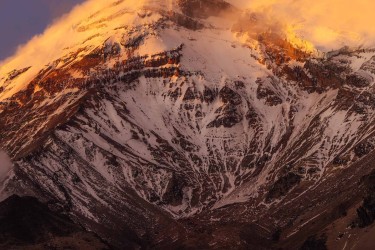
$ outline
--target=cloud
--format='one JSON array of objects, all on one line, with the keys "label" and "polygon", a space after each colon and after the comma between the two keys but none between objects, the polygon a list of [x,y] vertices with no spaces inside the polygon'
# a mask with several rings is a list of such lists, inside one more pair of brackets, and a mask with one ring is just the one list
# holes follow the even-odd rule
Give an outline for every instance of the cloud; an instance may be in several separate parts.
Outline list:
[{"label": "cloud", "polygon": [[[287,32],[291,32],[304,39],[313,43],[317,48],[325,50],[335,49],[345,45],[354,46],[364,45],[369,46],[375,46],[375,19],[373,13],[375,6],[375,1],[369,0],[319,0],[313,1],[301,0],[226,0],[241,9],[250,9],[257,12],[261,12],[270,19],[277,21]],[[98,11],[102,12],[109,9],[112,4],[120,1],[119,5],[108,11],[107,14],[114,13],[122,8],[137,8],[148,2],[160,2],[155,0],[127,0],[123,1],[113,0],[89,0],[77,6],[70,12],[55,22],[42,34],[36,36],[26,44],[20,47],[15,55],[0,64],[0,76],[14,69],[33,65],[32,69],[26,73],[25,77],[34,75],[46,64],[62,56],[67,52],[62,49],[76,45],[73,41],[83,41],[94,34],[87,32],[78,32],[74,28],[81,21],[87,21],[91,15]],[[178,0],[163,0],[169,7]]]},{"label": "cloud", "polygon": [[375,46],[375,18],[373,11],[375,8],[375,1],[369,0],[359,0],[355,1],[349,0],[319,0],[315,1],[301,0],[255,0],[251,1],[239,0],[228,0],[233,4],[241,8],[247,8],[257,12],[262,12],[270,18],[278,21],[301,37],[311,42],[318,48],[324,50],[336,49],[344,46]]},{"label": "cloud", "polygon": [[[2,96],[0,92],[0,100],[8,98],[17,92],[25,88],[25,85],[43,68],[48,64],[56,60],[65,56],[69,56],[69,52],[76,52],[79,48],[83,48],[90,43],[92,46],[88,48],[89,51],[95,49],[95,46],[99,46],[104,40],[105,34],[117,27],[126,20],[119,18],[113,22],[107,23],[110,25],[89,29],[85,32],[76,28],[96,21],[99,27],[100,22],[115,13],[124,8],[133,9],[140,8],[144,2],[149,0],[127,0],[123,1],[115,0],[89,0],[73,8],[71,12],[61,17],[52,24],[41,34],[35,36],[27,43],[19,47],[14,55],[0,62],[0,87],[4,82],[5,76],[14,69],[20,69],[31,66],[33,67],[16,79]],[[82,41],[86,41],[97,34],[96,39],[91,39],[89,43],[82,44]],[[99,15],[94,15],[99,11]],[[1,77],[4,77],[2,82]]]},{"label": "cloud", "polygon": [[73,44],[75,40],[80,38],[82,34],[80,34],[74,30],[74,26],[79,22],[86,19],[92,14],[109,5],[110,2],[114,2],[114,0],[110,1],[100,0],[90,0],[78,5],[74,7],[70,13],[64,15],[56,20],[46,28],[46,30],[41,34],[36,35],[25,44],[20,46],[14,56],[8,58],[2,62],[0,64],[12,64],[16,65],[30,63],[34,64],[40,60],[46,63],[46,59],[54,59],[61,54],[61,52],[64,48]]}]

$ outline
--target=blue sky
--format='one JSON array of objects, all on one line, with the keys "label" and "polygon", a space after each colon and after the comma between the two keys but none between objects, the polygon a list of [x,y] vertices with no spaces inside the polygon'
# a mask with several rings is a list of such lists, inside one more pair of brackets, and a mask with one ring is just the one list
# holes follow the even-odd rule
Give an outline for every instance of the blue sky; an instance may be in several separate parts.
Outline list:
[{"label": "blue sky", "polygon": [[85,1],[83,0],[0,0],[0,61],[13,54],[16,50],[18,46],[25,43],[36,34],[40,34],[54,20],[67,12],[77,4]]}]

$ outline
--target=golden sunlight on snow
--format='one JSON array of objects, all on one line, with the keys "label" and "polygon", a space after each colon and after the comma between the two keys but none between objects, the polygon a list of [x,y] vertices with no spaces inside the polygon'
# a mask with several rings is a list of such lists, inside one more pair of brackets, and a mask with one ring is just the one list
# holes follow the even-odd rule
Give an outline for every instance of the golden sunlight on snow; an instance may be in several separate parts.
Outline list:
[{"label": "golden sunlight on snow", "polygon": [[[29,82],[39,71],[39,70],[55,60],[75,51],[82,47],[82,44],[76,44],[77,42],[86,41],[84,45],[88,50],[93,49],[103,43],[105,38],[115,29],[127,23],[132,23],[136,17],[133,13],[142,8],[147,0],[128,0],[124,1],[112,0],[90,0],[74,8],[71,13],[64,16],[46,29],[44,33],[33,38],[26,44],[20,47],[15,55],[0,63],[0,85],[8,73],[15,69],[21,69],[33,65],[28,71],[16,79],[19,84],[13,84],[12,90],[7,92],[0,97],[1,100],[9,97],[24,87],[22,83]],[[110,22],[103,24],[107,19],[114,19]]]},{"label": "golden sunlight on snow", "polygon": [[349,0],[332,0],[328,1],[322,0],[315,1],[301,0],[230,0],[230,2],[239,8],[248,8],[256,12],[262,12],[271,18],[281,23],[283,27],[288,27],[288,35],[294,33],[305,40],[309,41],[319,49],[326,50],[336,49],[346,45],[349,46],[373,46],[375,38],[375,26],[373,25],[375,18],[373,11],[375,8],[375,1],[369,0],[359,0],[355,1]]},{"label": "golden sunlight on snow", "polygon": [[[271,19],[281,23],[282,26],[286,28],[286,33],[289,40],[294,41],[297,46],[306,45],[306,40],[311,42],[307,46],[314,44],[317,48],[328,50],[346,45],[357,46],[363,44],[368,46],[375,37],[375,26],[371,24],[375,21],[375,18],[372,12],[375,8],[375,1],[367,0],[359,0],[355,1],[349,0],[312,1],[302,0],[227,0],[240,9],[250,8],[252,11],[263,12]],[[79,40],[77,36],[86,36],[95,35],[86,33],[78,34],[74,28],[77,23],[88,18],[92,14],[100,10],[101,12],[118,1],[114,0],[91,0],[79,6],[78,6],[70,13],[56,22],[41,35],[35,37],[28,43],[19,49],[17,54],[22,55],[22,59],[16,56],[6,60],[6,64],[20,66],[18,60],[22,60],[25,67],[31,59],[34,65],[36,61],[40,60],[46,63],[46,58],[53,59],[57,57],[56,53],[61,52],[61,49],[73,45],[74,40]],[[134,9],[139,8],[146,3],[154,2],[157,4],[163,1],[169,9],[174,7],[176,0],[154,1],[156,0],[126,0],[119,4]]]},{"label": "golden sunlight on snow", "polygon": [[[372,12],[375,8],[375,1],[369,0],[332,0],[328,1],[286,0],[227,0],[242,12],[258,13],[263,19],[259,22],[263,31],[272,30],[284,34],[286,39],[296,47],[308,52],[317,50],[327,51],[345,46],[374,46],[375,36],[374,16]],[[63,58],[71,52],[75,52],[84,46],[86,54],[89,50],[101,45],[113,32],[124,25],[138,22],[137,15],[132,15],[137,11],[142,10],[145,5],[150,5],[163,9],[176,9],[177,0],[90,0],[74,8],[73,11],[51,25],[43,34],[36,36],[25,45],[20,47],[15,55],[0,63],[0,85],[4,85],[4,76],[15,69],[22,69],[33,65],[27,72],[18,77],[12,88],[7,87],[7,92],[2,95],[0,99],[7,98],[24,87],[21,83],[29,82],[43,67],[59,58]],[[78,40],[82,44],[75,44]],[[110,18],[111,22],[106,23]]]}]

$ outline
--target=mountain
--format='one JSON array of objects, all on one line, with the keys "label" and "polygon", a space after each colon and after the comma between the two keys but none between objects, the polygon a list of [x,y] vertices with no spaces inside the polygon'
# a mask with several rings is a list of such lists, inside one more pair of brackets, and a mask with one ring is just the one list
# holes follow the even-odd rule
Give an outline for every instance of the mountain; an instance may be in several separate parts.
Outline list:
[{"label": "mountain", "polygon": [[62,214],[85,232],[90,231],[114,249],[341,249],[361,249],[373,247],[372,233],[375,229],[374,167],[372,163],[375,156],[374,122],[375,106],[374,78],[375,74],[375,50],[345,48],[327,53],[320,52],[298,37],[291,38],[279,27],[266,27],[263,14],[242,10],[230,1],[213,0],[145,1],[120,1],[90,1],[56,23],[43,35],[34,39],[14,57],[5,62],[0,70],[0,144],[13,161],[13,167],[1,180],[1,197],[6,198],[13,195],[34,197],[52,213]]},{"label": "mountain", "polygon": [[3,249],[56,249],[62,246],[71,249],[110,249],[107,245],[98,238],[95,234],[87,232],[81,227],[70,220],[68,216],[51,211],[46,204],[40,203],[36,198],[30,197],[21,197],[14,195],[4,200],[0,205],[0,223],[1,247]]}]

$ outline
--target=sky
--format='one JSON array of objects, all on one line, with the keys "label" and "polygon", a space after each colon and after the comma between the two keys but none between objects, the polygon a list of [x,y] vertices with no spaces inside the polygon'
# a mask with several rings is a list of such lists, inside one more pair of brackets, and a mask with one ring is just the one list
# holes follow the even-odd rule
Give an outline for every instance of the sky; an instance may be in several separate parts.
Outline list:
[{"label": "sky", "polygon": [[0,61],[14,54],[19,46],[26,43],[29,40],[36,35],[42,33],[53,21],[69,11],[76,5],[83,2],[85,0],[0,0]]}]

